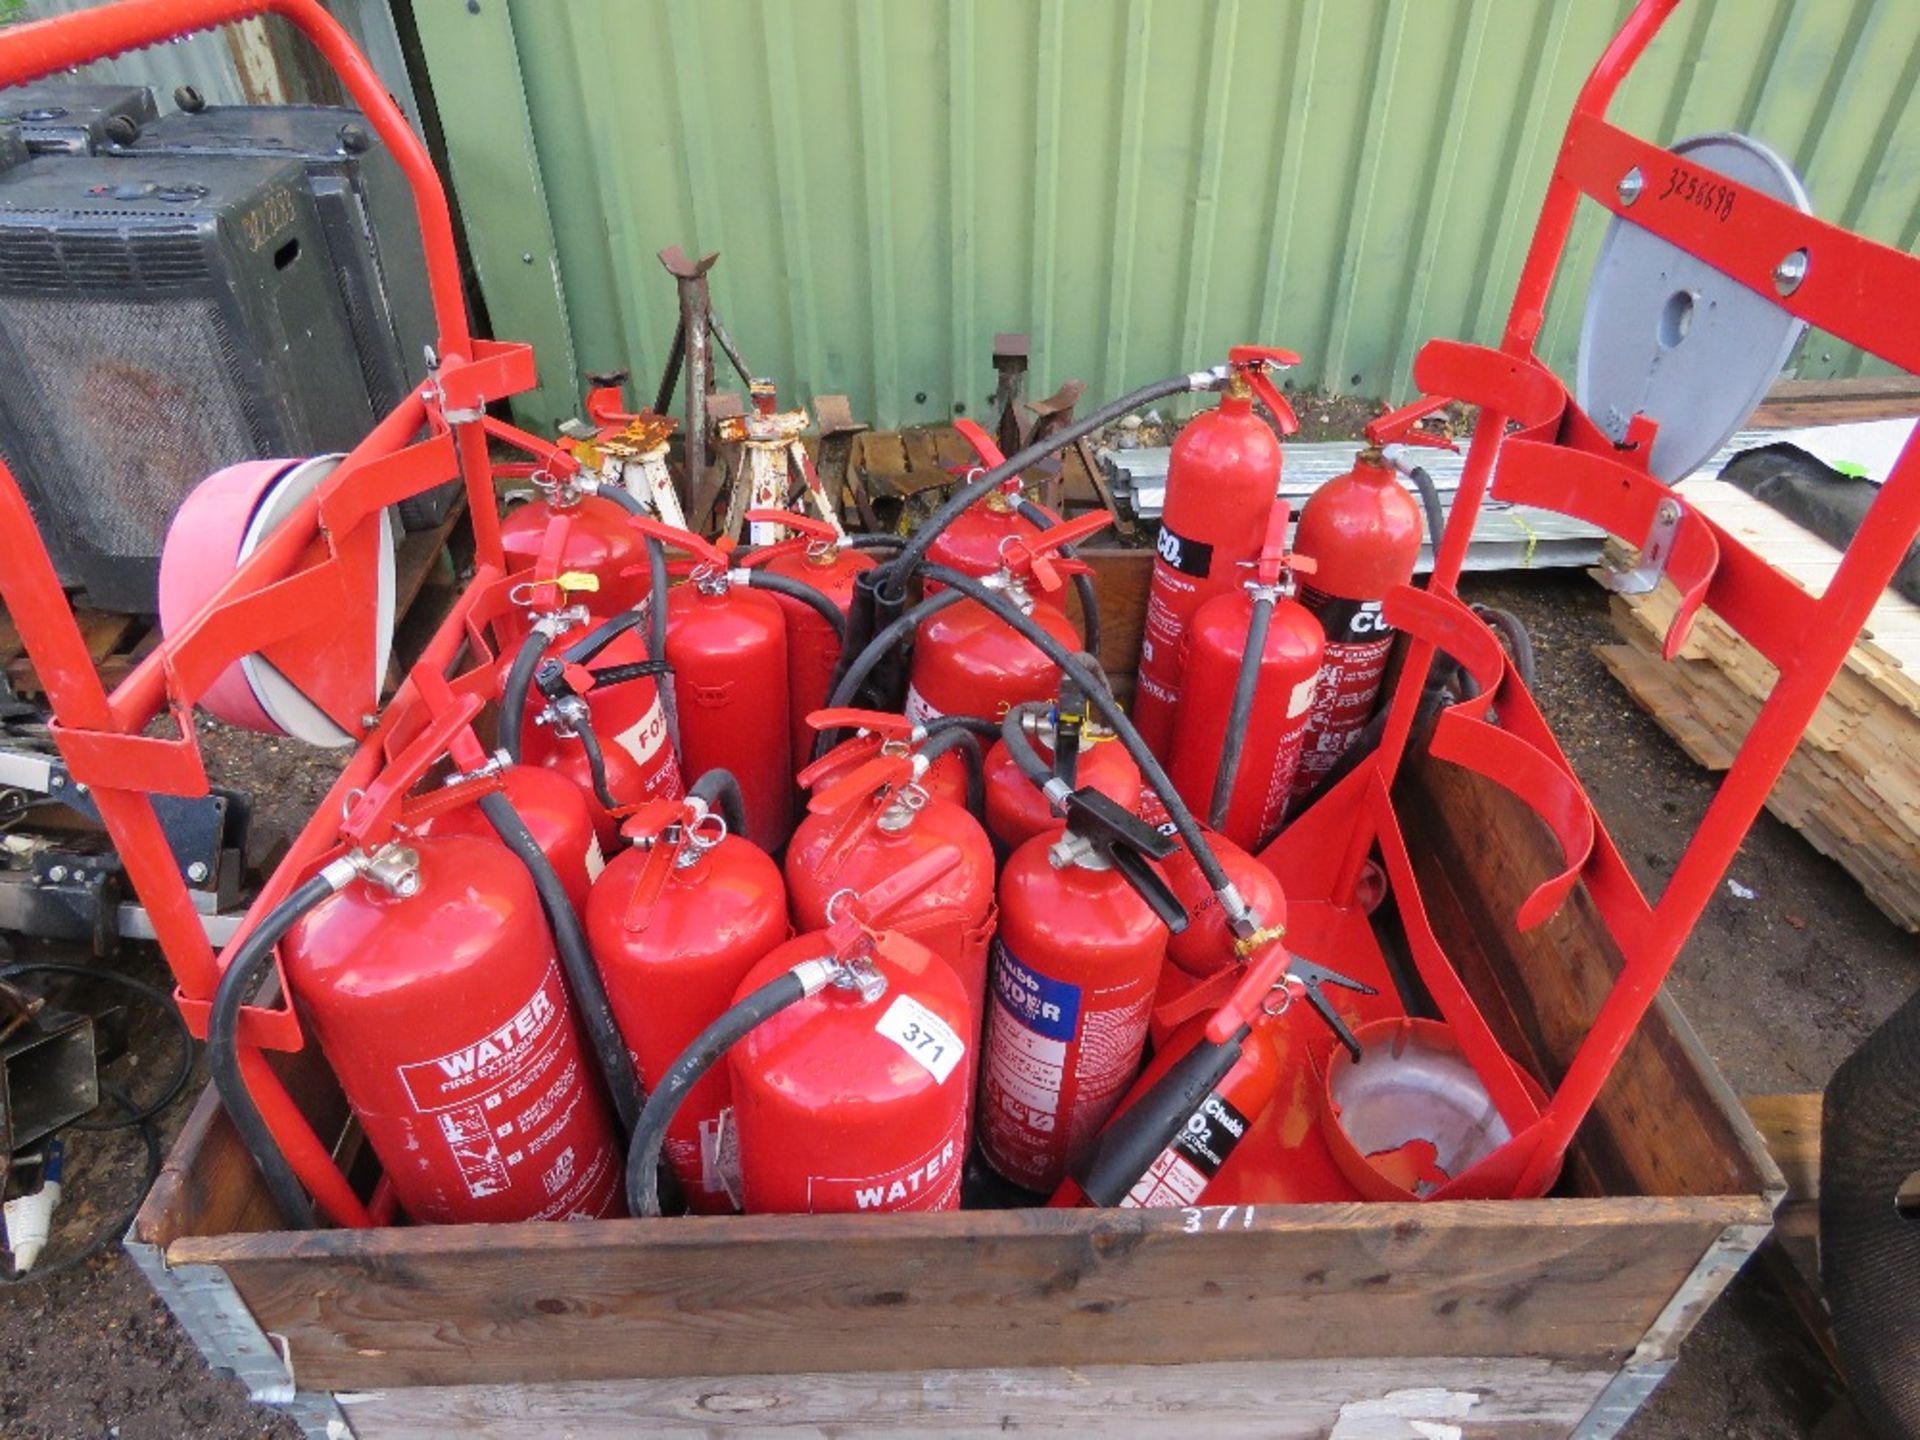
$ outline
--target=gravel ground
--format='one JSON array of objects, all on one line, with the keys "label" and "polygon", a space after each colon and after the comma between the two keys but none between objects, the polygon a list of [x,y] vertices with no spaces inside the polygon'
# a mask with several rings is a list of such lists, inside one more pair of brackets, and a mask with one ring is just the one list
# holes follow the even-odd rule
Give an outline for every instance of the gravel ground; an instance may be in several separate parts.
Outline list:
[{"label": "gravel ground", "polygon": [[[1734,1088],[1749,1092],[1819,1088],[1842,1057],[1917,983],[1913,940],[1882,920],[1847,877],[1788,830],[1764,815],[1743,847],[1731,875],[1756,893],[1744,901],[1722,888],[1674,972],[1670,985]],[[296,1434],[285,1419],[248,1405],[237,1384],[213,1376],[122,1256],[109,1256],[43,1286],[27,1286],[0,1295],[0,1433],[14,1440],[83,1436],[146,1440],[192,1435],[217,1440]],[[1512,608],[1529,623],[1540,650],[1540,701],[1642,884],[1656,890],[1712,794],[1712,783],[1625,697],[1590,652],[1611,637],[1603,594],[1580,575],[1541,575],[1473,581],[1468,596]],[[1777,1296],[1757,1278],[1742,1277],[1700,1325],[1669,1379],[1627,1431],[1630,1440],[1772,1439],[1807,1435],[1833,1402],[1834,1383]],[[208,726],[207,745],[215,777],[256,790],[256,851],[298,826],[333,777],[331,758]],[[126,1135],[74,1143],[68,1165],[74,1192],[60,1218],[77,1227],[124,1204],[144,1169],[139,1141]],[[162,1032],[136,1030],[134,1051],[153,1074],[165,1063]],[[140,951],[125,962],[133,974],[158,975],[157,957]],[[184,1101],[166,1118],[171,1129],[184,1117]]]}]

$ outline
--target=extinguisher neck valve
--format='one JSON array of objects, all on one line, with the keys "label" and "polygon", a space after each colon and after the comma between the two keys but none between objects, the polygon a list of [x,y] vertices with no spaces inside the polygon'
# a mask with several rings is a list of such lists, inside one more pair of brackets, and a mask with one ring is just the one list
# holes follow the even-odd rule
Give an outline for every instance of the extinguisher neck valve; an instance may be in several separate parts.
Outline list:
[{"label": "extinguisher neck valve", "polygon": [[860,1004],[872,1004],[887,993],[888,985],[886,978],[872,963],[863,951],[836,960],[837,971],[832,982],[836,988],[857,993]]},{"label": "extinguisher neck valve", "polygon": [[983,578],[980,582],[983,588],[1001,593],[1025,615],[1031,615],[1034,607],[1034,602],[1021,576],[1005,567]]},{"label": "extinguisher neck valve", "polygon": [[587,623],[591,616],[584,605],[568,605],[539,612],[534,616],[530,626],[532,630],[550,639]]},{"label": "extinguisher neck valve", "polygon": [[478,779],[500,775],[513,762],[504,750],[497,750],[481,764],[468,770],[454,770],[446,776],[442,787],[452,787]]},{"label": "extinguisher neck valve", "polygon": [[803,996],[810,997],[817,994],[835,981],[841,969],[841,961],[830,955],[799,962],[789,972],[800,985]]},{"label": "extinguisher neck valve", "polygon": [[368,854],[358,852],[352,857],[354,870],[369,883],[383,889],[398,898],[409,898],[418,893],[421,886],[420,856],[414,848],[398,841],[389,841]]},{"label": "extinguisher neck valve", "polygon": [[577,695],[569,694],[554,698],[536,717],[536,722],[549,725],[557,737],[568,738],[577,734],[581,724],[587,721],[589,717],[587,702]]},{"label": "extinguisher neck valve", "polygon": [[1246,939],[1257,933],[1260,928],[1260,923],[1236,885],[1231,881],[1217,892],[1217,897],[1230,928],[1238,939]]},{"label": "extinguisher neck valve", "polygon": [[915,818],[928,802],[928,792],[917,783],[918,775],[923,773],[923,757],[914,755],[915,779],[904,785],[894,792],[876,818],[875,825],[882,833],[893,834],[906,830],[914,823]]},{"label": "extinguisher neck valve", "polygon": [[1234,374],[1234,367],[1223,364],[1204,370],[1190,372],[1187,377],[1188,388],[1194,392],[1203,393],[1223,390],[1227,388]]},{"label": "extinguisher neck valve", "polygon": [[587,495],[593,493],[590,482],[582,471],[555,473],[543,469],[532,476],[531,481],[551,510],[567,510],[577,507]]}]

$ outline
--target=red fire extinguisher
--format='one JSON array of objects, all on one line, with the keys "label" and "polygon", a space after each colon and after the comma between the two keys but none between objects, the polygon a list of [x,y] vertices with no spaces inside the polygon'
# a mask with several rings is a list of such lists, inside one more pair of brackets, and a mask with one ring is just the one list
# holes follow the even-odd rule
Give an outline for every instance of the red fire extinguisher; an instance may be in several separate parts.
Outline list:
[{"label": "red fire extinguisher", "polygon": [[[1058,685],[1058,669],[1041,651],[980,603],[965,599],[925,619],[917,632],[905,707],[906,716],[921,726],[943,715],[973,715],[998,722],[1017,703],[1051,700]],[[1063,645],[1077,649],[1081,641],[1062,609],[1034,604],[1033,594],[1062,592],[1066,575],[1085,570],[1083,563],[1059,558],[1055,551],[1091,535],[1111,522],[1105,512],[1096,512],[1040,533],[1035,539],[1008,542],[999,570],[985,582],[1002,593]]]},{"label": "red fire extinguisher", "polygon": [[[844,778],[877,757],[912,756],[930,737],[930,732],[900,714],[851,708],[818,709],[805,717],[812,733],[853,730],[857,733],[827,751],[796,774],[796,784],[802,793],[811,794]],[[971,809],[968,769],[959,745],[939,750],[918,783],[931,797]]]},{"label": "red fire extinguisher", "polygon": [[1276,942],[1271,942],[1242,968],[1223,1003],[1178,1028],[1117,1109],[1115,1115],[1052,1198],[1050,1204],[1161,1208],[1197,1205],[1250,1137],[1288,1073],[1311,1072],[1312,1033],[1327,1025],[1340,1040],[1357,1048],[1357,1041],[1321,989],[1326,985],[1351,986],[1356,982],[1291,956]]},{"label": "red fire extinguisher", "polygon": [[877,1213],[958,1209],[973,1068],[969,1007],[958,978],[937,954],[903,934],[839,915],[830,929],[799,936],[766,956],[741,983],[742,998],[800,965],[830,966],[833,978],[756,1026],[728,1051],[728,1069],[737,1127],[743,1207],[747,1213]]},{"label": "red fire extinguisher", "polygon": [[519,861],[500,843],[464,835],[423,834],[326,867],[336,893],[318,902],[291,930],[282,946],[288,982],[408,1216],[417,1223],[496,1222],[621,1214],[619,1147],[610,1115],[596,1085],[533,883]]},{"label": "red fire extinguisher", "polygon": [[[1149,1034],[1156,1051],[1164,1046],[1173,1027],[1194,1010],[1183,1009],[1171,1025],[1162,1018],[1201,982],[1242,965],[1245,943],[1236,936],[1217,895],[1185,846],[1181,845],[1161,862],[1170,887],[1189,915],[1188,925],[1169,940],[1168,963],[1162,973]],[[1263,863],[1227,838],[1206,830],[1206,841],[1236,890],[1264,929],[1284,928],[1287,921],[1287,900],[1279,879]],[[1162,833],[1172,837],[1174,833],[1170,823],[1161,825]]]},{"label": "red fire extinguisher", "polygon": [[[926,561],[984,579],[998,571],[1012,543],[1031,544],[1044,529],[1022,513],[1022,484],[1017,474],[1009,477],[960,514],[937,535],[928,547]],[[986,466],[996,467],[1006,460],[994,439],[974,421],[962,418],[953,421],[953,428],[969,442]],[[1034,595],[1037,601],[1064,610],[1067,602],[1065,588]],[[927,581],[924,593],[933,594],[943,588],[935,581]],[[1034,505],[1033,509],[1052,521],[1053,515]]]},{"label": "red fire extinguisher", "polygon": [[1254,558],[1281,480],[1280,440],[1252,408],[1257,398],[1286,435],[1298,429],[1295,413],[1264,373],[1264,367],[1298,365],[1299,357],[1285,350],[1241,345],[1229,350],[1230,381],[1218,407],[1196,417],[1177,436],[1170,459],[1166,496],[1146,614],[1132,718],[1149,746],[1163,759],[1168,757],[1185,656],[1184,639],[1193,613],[1210,598],[1236,588],[1244,577],[1241,564]]},{"label": "red fire extinguisher", "polygon": [[[777,524],[800,533],[797,538],[779,542],[753,552],[746,561],[748,568],[776,573],[819,592],[844,618],[851,605],[856,578],[876,564],[872,556],[849,544],[838,528],[814,518],[780,510],[748,510],[748,522]],[[782,594],[775,595],[787,622],[790,724],[796,773],[810,763],[814,734],[806,718],[825,704],[841,653],[841,636],[808,605]]]},{"label": "red fire extinguisher", "polygon": [[562,570],[590,575],[596,578],[596,607],[609,614],[634,607],[646,600],[649,584],[643,544],[630,526],[627,509],[597,493],[598,482],[583,473],[579,461],[563,451],[553,450],[534,479],[538,497],[509,512],[501,522],[501,539],[508,570],[530,566],[540,557],[550,526],[562,517],[569,522],[568,539],[560,557]]},{"label": "red fire extinguisher", "polygon": [[[475,744],[473,753],[454,753],[454,762],[462,768],[447,781],[449,785],[488,774],[498,775],[505,796],[552,865],[577,913],[585,908],[591,884],[606,866],[605,853],[594,827],[594,813],[581,789],[558,771],[542,766],[508,764],[503,755],[485,756]],[[493,828],[479,809],[467,804],[433,819],[423,828],[433,834],[493,837]]]},{"label": "red fire extinguisher", "polygon": [[1366,428],[1367,445],[1357,454],[1353,469],[1316,489],[1303,506],[1295,539],[1297,554],[1316,563],[1312,581],[1302,587],[1301,601],[1318,618],[1327,640],[1324,661],[1293,786],[1293,798],[1305,796],[1320,783],[1373,713],[1395,637],[1380,608],[1387,591],[1410,582],[1420,551],[1423,526],[1420,506],[1399,480],[1382,449],[1392,442],[1454,448],[1450,440],[1414,429],[1417,420],[1435,409],[1430,400],[1378,418]]},{"label": "red fire extinguisher", "polygon": [[[711,777],[702,777],[687,800],[644,805],[623,827],[632,847],[615,858],[595,884],[585,914],[589,945],[642,1081],[651,1089],[702,1030],[728,1008],[747,971],[789,937],[785,889],[778,868],[765,852],[735,833],[705,796]],[[732,1211],[721,1162],[721,1116],[729,1102],[725,1071],[715,1068],[686,1094],[666,1135],[665,1152],[692,1210],[701,1214]]]},{"label": "red fire extinguisher", "polygon": [[1086,1149],[1139,1069],[1153,997],[1171,928],[1185,925],[1185,915],[1150,858],[1167,854],[1171,843],[1103,794],[1083,788],[1067,798],[1065,831],[1028,840],[1007,862],[1000,885],[1001,922],[992,960],[992,1000],[981,1085],[979,1131],[983,1155],[997,1172],[1017,1185],[1049,1193]]},{"label": "red fire extinguisher", "polygon": [[787,622],[775,598],[752,589],[754,571],[732,567],[729,549],[640,516],[629,521],[640,532],[694,557],[691,579],[669,592],[666,656],[674,674],[681,721],[682,765],[691,774],[726,768],[737,777],[745,803],[749,839],[772,853],[785,843],[792,826],[792,747],[788,714]]},{"label": "red fire extinguisher", "polygon": [[1188,805],[1239,846],[1256,849],[1278,829],[1290,796],[1326,644],[1318,620],[1292,598],[1295,569],[1311,573],[1314,562],[1286,553],[1288,504],[1277,500],[1272,506],[1253,575],[1241,588],[1214,596],[1193,613],[1185,641],[1187,652],[1175,713],[1168,773]]},{"label": "red fire extinguisher", "polygon": [[1028,704],[1010,711],[1002,727],[1018,727],[1016,738],[1028,748],[1030,765],[1037,762],[1040,771],[1029,773],[1015,755],[1008,737],[996,742],[985,760],[985,817],[988,830],[1002,854],[1009,854],[1034,836],[1056,829],[1062,822],[1041,778],[1042,772],[1061,795],[1085,785],[1105,795],[1125,809],[1135,809],[1143,783],[1137,766],[1077,688],[1063,675],[1059,698],[1051,708]]},{"label": "red fire extinguisher", "polygon": [[900,893],[884,916],[886,924],[938,953],[960,978],[972,1019],[967,1035],[977,1035],[986,984],[987,951],[996,916],[992,845],[978,821],[960,805],[931,797],[921,783],[936,757],[927,753],[931,743],[913,755],[881,755],[815,791],[786,852],[785,873],[795,927],[803,931],[826,928],[835,895],[868,896],[875,886],[932,854],[943,858],[926,885]]}]

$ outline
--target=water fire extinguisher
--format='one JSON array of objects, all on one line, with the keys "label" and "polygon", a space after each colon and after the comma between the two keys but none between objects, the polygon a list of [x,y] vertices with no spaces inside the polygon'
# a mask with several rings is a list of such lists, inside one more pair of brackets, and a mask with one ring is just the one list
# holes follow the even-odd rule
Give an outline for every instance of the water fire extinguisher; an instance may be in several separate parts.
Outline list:
[{"label": "water fire extinguisher", "polygon": [[1428,399],[1381,417],[1365,427],[1366,443],[1350,471],[1318,487],[1303,506],[1294,543],[1297,554],[1316,563],[1312,580],[1302,587],[1300,600],[1318,618],[1327,640],[1324,660],[1293,785],[1295,799],[1314,791],[1373,713],[1395,637],[1380,608],[1387,592],[1410,581],[1421,549],[1422,511],[1383,452],[1392,443],[1455,448],[1449,439],[1415,429],[1416,421],[1448,402]]},{"label": "water fire extinguisher", "polygon": [[[937,732],[966,729],[978,742],[997,732],[991,723],[972,717],[943,717],[928,727],[916,725],[902,714],[850,708],[817,709],[805,718],[816,738],[853,729],[854,735],[827,749],[796,774],[796,786],[808,795],[846,776],[878,756],[912,756]],[[941,742],[917,783],[933,798],[949,801],[978,815],[983,804],[974,784],[984,778],[972,774],[967,746],[957,740]]]},{"label": "water fire extinguisher", "polygon": [[724,1056],[730,1088],[743,1207],[749,1214],[919,1211],[957,1209],[974,1064],[967,1006],[960,982],[945,961],[909,937],[880,926],[899,895],[925,887],[944,860],[928,853],[861,897],[841,896],[829,927],[788,940],[761,960],[742,982],[736,1003],[696,1038],[662,1078],[637,1126],[628,1166],[628,1196],[635,1214],[658,1214],[657,1157],[675,1107]]},{"label": "water fire extinguisher", "polygon": [[[595,884],[584,914],[589,944],[622,1034],[644,1084],[655,1085],[698,1034],[728,1008],[748,971],[790,935],[784,883],[774,861],[733,828],[741,818],[737,785],[725,772],[712,772],[694,783],[685,801],[663,801],[641,807],[622,827],[632,846],[613,860]],[[715,1069],[685,1096],[665,1139],[665,1153],[692,1211],[723,1214],[733,1209],[722,1165],[722,1114],[729,1102],[725,1071]]]},{"label": "water fire extinguisher", "polygon": [[[1060,523],[1052,513],[1024,499],[1019,475],[1011,475],[950,521],[932,540],[926,551],[926,560],[983,579],[997,572],[1011,543],[1031,544],[1044,530]],[[961,417],[953,421],[953,428],[972,446],[986,467],[1003,465],[1005,457],[992,437],[975,422]],[[1034,596],[1041,602],[1064,610],[1066,603],[1065,589]],[[930,580],[925,587],[925,594],[937,593],[941,586]]]},{"label": "water fire extinguisher", "polygon": [[946,748],[975,746],[972,735],[951,728],[931,738],[911,755],[881,754],[816,790],[786,852],[785,872],[794,922],[803,931],[826,928],[834,897],[845,892],[868,897],[875,886],[932,854],[942,860],[924,887],[901,891],[885,915],[886,925],[920,942],[942,957],[960,978],[972,1018],[968,1034],[977,1036],[986,985],[987,953],[996,918],[994,854],[980,822],[962,806],[933,797],[923,788],[924,778]]},{"label": "water fire extinguisher", "polygon": [[1287,953],[1276,938],[1248,960],[1222,1004],[1176,1029],[1049,1203],[1055,1206],[1088,1204],[1129,1208],[1197,1206],[1266,1111],[1286,1075],[1297,1069],[1312,1073],[1306,1028],[1331,1027],[1335,1036],[1357,1052],[1358,1042],[1324,994],[1324,985],[1369,988]]},{"label": "water fire extinguisher", "polygon": [[[487,757],[474,740],[470,747],[456,748],[452,757],[457,768],[446,780],[449,786],[488,775],[498,776],[501,790],[552,865],[577,913],[584,910],[592,883],[605,867],[605,853],[595,828],[593,808],[579,786],[553,768],[509,763],[503,751]],[[430,833],[491,837],[495,832],[479,807],[467,805],[430,820],[423,828]]]},{"label": "water fire extinguisher", "polygon": [[[572,917],[558,883],[508,809],[499,838],[416,832],[418,815],[498,801],[498,777],[486,776],[409,801],[405,797],[481,702],[469,697],[430,724],[365,792],[341,826],[351,849],[328,862],[271,911],[230,955],[209,1021],[209,1056],[220,1094],[291,1224],[304,1224],[305,1204],[237,1069],[235,1046],[242,1000],[258,985],[279,943],[292,999],[339,1081],[406,1215],[421,1224],[612,1216],[622,1210],[619,1141],[580,1028],[583,1005],[609,1025],[604,996],[574,925],[558,950],[542,915]],[[611,1079],[631,1078],[616,1048]]]},{"label": "water fire extinguisher", "polygon": [[1185,914],[1150,858],[1166,855],[1172,843],[1103,794],[1084,788],[1065,798],[1065,830],[1028,840],[1007,862],[1000,884],[1001,925],[993,949],[990,1012],[981,1087],[979,1131],[983,1155],[996,1172],[1019,1186],[1049,1193],[1088,1147],[1140,1067],[1151,1006],[1171,929],[1185,926]]},{"label": "water fire extinguisher", "polygon": [[1240,345],[1229,350],[1229,382],[1218,408],[1198,415],[1178,434],[1171,454],[1164,507],[1146,614],[1132,719],[1151,749],[1164,760],[1170,753],[1176,704],[1181,691],[1185,634],[1194,612],[1212,597],[1236,589],[1245,577],[1240,565],[1255,558],[1281,478],[1281,447],[1271,427],[1253,411],[1258,399],[1286,435],[1295,432],[1298,421],[1290,405],[1266,376],[1264,367],[1297,365],[1299,357],[1285,350]]},{"label": "water fire extinguisher", "polygon": [[[1059,699],[1051,706],[1027,704],[1013,708],[1002,723],[1002,733],[985,760],[985,817],[988,829],[1001,854],[1009,854],[1034,836],[1056,829],[1062,821],[1055,803],[1082,786],[1094,789],[1127,810],[1137,806],[1142,784],[1138,767],[1067,676],[1062,675]],[[1080,657],[1097,674],[1090,657]]]},{"label": "water fire extinguisher", "polygon": [[631,522],[641,533],[694,557],[690,580],[670,591],[667,612],[666,658],[675,676],[681,723],[682,762],[689,774],[727,768],[737,777],[745,801],[748,837],[770,853],[781,848],[792,828],[793,753],[788,712],[787,621],[770,590],[811,606],[832,627],[844,622],[821,592],[785,577],[732,565],[730,544],[717,546],[700,537],[639,516]]},{"label": "water fire extinguisher", "polygon": [[1271,504],[1262,546],[1243,587],[1210,598],[1192,615],[1184,642],[1186,653],[1174,721],[1168,771],[1184,799],[1213,828],[1246,849],[1258,848],[1278,829],[1291,794],[1326,642],[1319,623],[1293,596],[1295,571],[1312,573],[1313,561],[1286,553],[1289,506],[1277,500]]},{"label": "water fire extinguisher", "polygon": [[841,654],[845,617],[851,603],[857,576],[875,567],[875,558],[856,547],[832,524],[788,511],[755,509],[745,513],[748,522],[776,524],[798,532],[798,536],[754,551],[746,560],[747,567],[780,575],[824,595],[843,619],[837,632],[811,605],[778,593],[775,597],[787,621],[789,712],[795,772],[809,764],[815,735],[806,718],[825,705]]},{"label": "water fire extinguisher", "polygon": [[[905,707],[906,716],[921,725],[942,715],[966,714],[997,721],[1016,704],[1052,699],[1057,688],[1059,671],[1051,660],[986,607],[966,599],[924,619],[917,632]],[[1062,609],[1035,604],[1033,595],[1063,591],[1065,576],[1085,570],[1084,564],[1055,555],[1062,547],[1089,536],[1111,522],[1105,512],[1095,512],[1025,540],[1009,540],[1004,549],[999,570],[983,582],[1019,608],[1059,642],[1079,650],[1082,642]]]}]

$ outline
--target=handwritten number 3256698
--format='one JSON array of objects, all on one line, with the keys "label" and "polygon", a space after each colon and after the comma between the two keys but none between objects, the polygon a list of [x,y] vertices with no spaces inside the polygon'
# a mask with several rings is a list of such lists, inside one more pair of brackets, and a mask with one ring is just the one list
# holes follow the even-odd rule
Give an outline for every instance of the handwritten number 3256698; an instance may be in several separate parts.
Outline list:
[{"label": "handwritten number 3256698", "polygon": [[1683,166],[1674,165],[1670,168],[1665,187],[1658,198],[1663,200],[1676,196],[1683,201],[1697,206],[1723,223],[1731,216],[1737,192],[1729,185],[1709,179]]}]

